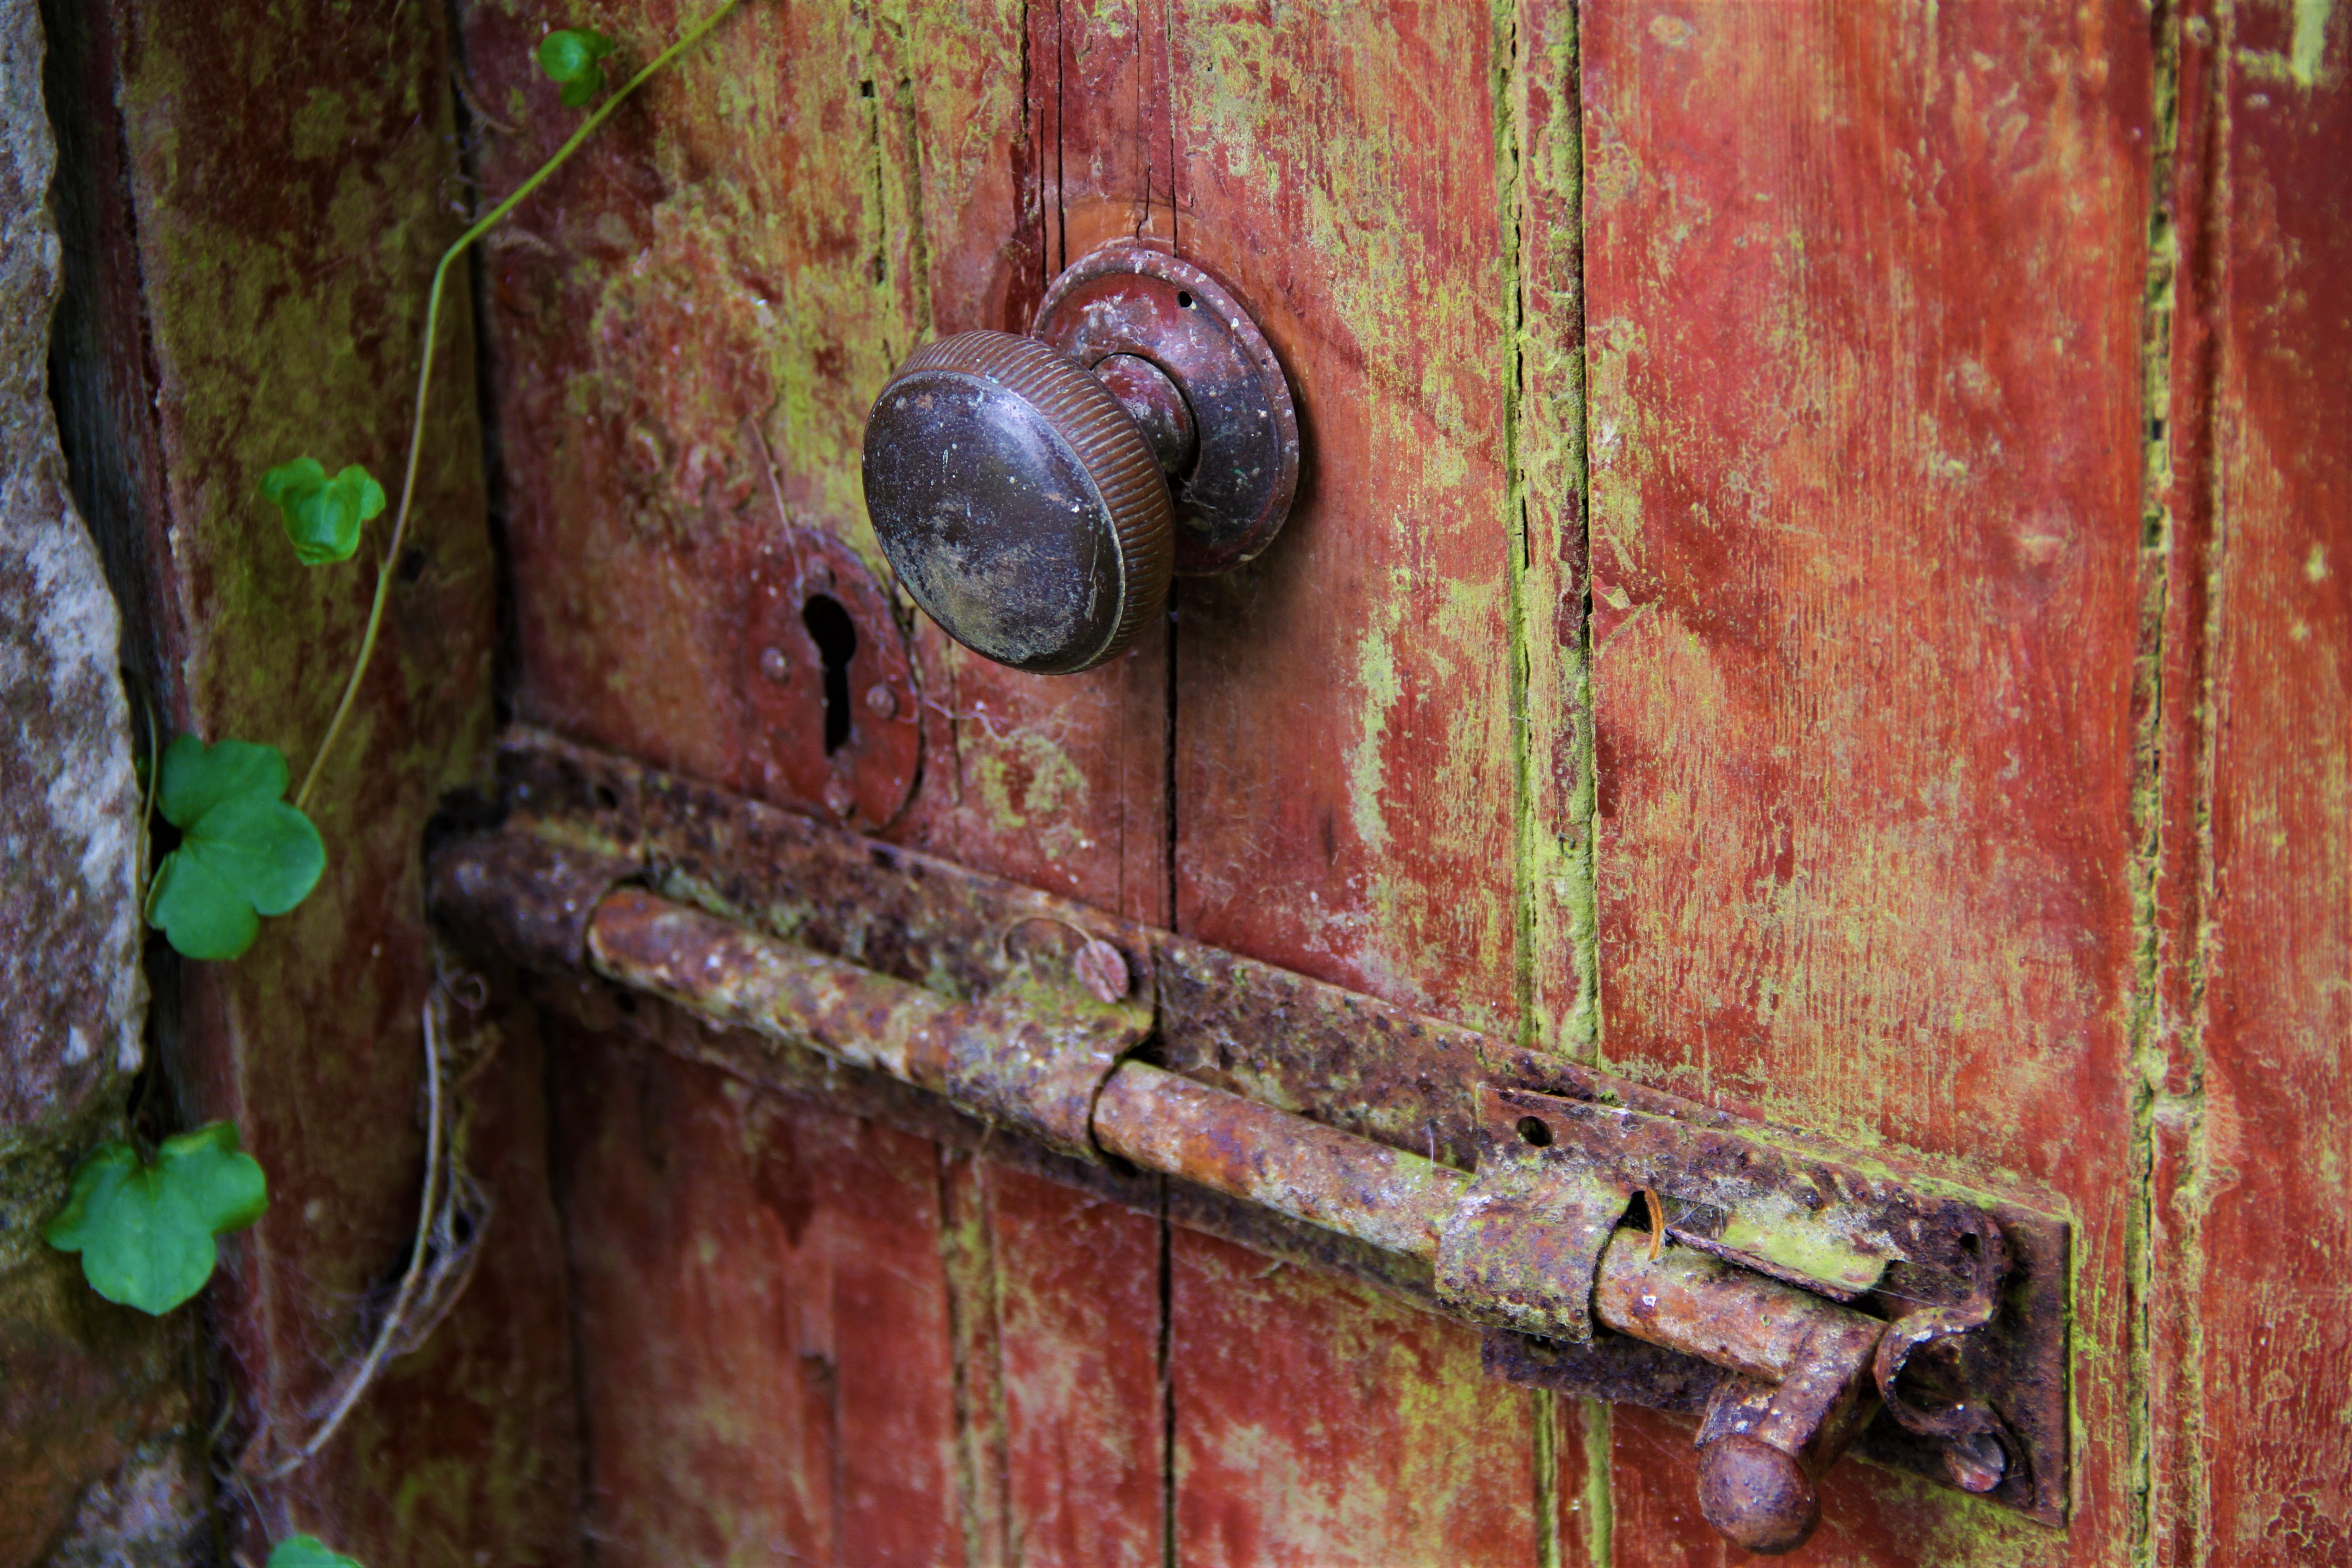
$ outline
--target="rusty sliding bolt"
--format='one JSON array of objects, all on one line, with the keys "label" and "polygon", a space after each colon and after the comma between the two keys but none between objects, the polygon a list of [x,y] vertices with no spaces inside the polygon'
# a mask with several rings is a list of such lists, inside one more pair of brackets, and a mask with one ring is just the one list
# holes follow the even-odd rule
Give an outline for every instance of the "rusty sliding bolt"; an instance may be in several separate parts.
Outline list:
[{"label": "rusty sliding bolt", "polygon": [[1095,1094],[1119,1058],[1149,1032],[1149,1014],[1037,986],[1008,986],[1011,994],[964,1004],[634,889],[621,888],[603,899],[589,921],[585,946],[596,972],[700,1012],[943,1094],[967,1112],[1018,1129],[1066,1154],[1098,1161],[1091,1128]]},{"label": "rusty sliding bolt", "polygon": [[1128,1060],[1112,1073],[1096,1101],[1094,1132],[1100,1148],[1140,1167],[1167,1173],[1402,1255],[1427,1257],[1435,1233],[1469,1184],[1465,1174],[1419,1156],[1344,1132],[1140,1062]]},{"label": "rusty sliding bolt", "polygon": [[[1605,1327],[1735,1371],[1711,1402],[1698,1437],[1702,1513],[1731,1542],[1761,1553],[1787,1552],[1804,1543],[1819,1521],[1816,1481],[1877,1408],[1871,1375],[1877,1342],[1888,1325],[1855,1310],[1676,1244],[1653,1257],[1647,1231],[1619,1226],[1608,1232],[1592,1272],[1559,1287],[1589,1295],[1591,1316]],[[1438,1262],[1442,1240],[1471,1189],[1472,1178],[1418,1155],[1354,1136],[1136,1061],[1119,1064],[1096,1101],[1095,1134],[1102,1148],[1127,1160],[1407,1256]]]},{"label": "rusty sliding bolt", "polygon": [[541,967],[581,966],[698,1014],[897,1078],[1083,1159],[1118,1158],[1433,1265],[1443,1302],[1474,1321],[1569,1338],[1590,1337],[1591,1322],[1730,1369],[1699,1431],[1702,1510],[1721,1532],[1751,1551],[1790,1551],[1810,1533],[1818,1513],[1812,1483],[1876,1407],[1871,1365],[1887,1324],[1820,1296],[1677,1244],[1652,1257],[1653,1237],[1619,1224],[1630,1191],[1575,1163],[1532,1156],[1506,1139],[1488,1144],[1475,1176],[1125,1057],[1150,1030],[1147,1005],[1107,1004],[1083,987],[1012,980],[981,1001],[959,1001],[626,885],[626,867],[498,834],[436,858],[433,902],[446,929]]},{"label": "rusty sliding bolt", "polygon": [[1712,1397],[1698,1436],[1701,1512],[1725,1537],[1751,1551],[1774,1554],[1793,1550],[1808,1540],[1820,1517],[1815,1482],[1868,1422],[1878,1403],[1872,1374],[1878,1343],[1888,1325],[1848,1307],[1675,1244],[1653,1258],[1647,1231],[1616,1230],[1601,1258],[1593,1296],[1594,1317],[1617,1331],[1737,1371]]}]

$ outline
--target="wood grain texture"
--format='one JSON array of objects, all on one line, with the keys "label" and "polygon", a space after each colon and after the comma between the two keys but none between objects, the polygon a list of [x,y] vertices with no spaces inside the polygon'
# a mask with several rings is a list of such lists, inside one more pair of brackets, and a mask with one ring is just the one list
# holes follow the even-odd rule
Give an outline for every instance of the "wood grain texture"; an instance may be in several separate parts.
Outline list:
[{"label": "wood grain texture", "polygon": [[2163,1563],[2280,1564],[2352,1561],[2352,1514],[2337,1478],[2352,1470],[2352,1431],[2343,1411],[2352,1357],[2342,1306],[2352,1247],[2345,1150],[2352,1105],[2344,1073],[2352,1024],[2352,458],[2342,437],[2352,401],[2352,193],[2343,165],[2352,137],[2352,49],[2345,16],[2326,6],[2188,7],[2179,39],[2179,129],[2171,204],[2179,244],[2168,406],[2172,426],[2159,554],[2164,592],[2159,906],[2164,962],[2147,1119],[2154,1163],[2149,1293],[2158,1404],[2152,1426],[2155,1550]]},{"label": "wood grain texture", "polygon": [[[1515,528],[1502,405],[1510,374],[1496,80],[1509,47],[1485,8],[1454,5],[1280,8],[1201,2],[1171,5],[1178,249],[1233,283],[1276,349],[1300,402],[1307,474],[1286,530],[1261,559],[1227,577],[1181,584],[1176,643],[1177,913],[1185,934],[1508,1036],[1518,1025],[1521,981],[1511,594]],[[1501,1563],[1536,1560],[1541,1482],[1530,1395],[1484,1380],[1470,1333],[1380,1304],[1336,1280],[1286,1272],[1273,1285],[1221,1244],[1177,1234],[1171,1363],[1177,1410],[1177,1552],[1183,1563]],[[1349,1364],[1360,1346],[1394,1341],[1373,1382]]]},{"label": "wood grain texture", "polygon": [[935,1147],[907,1135],[759,1095],[714,1071],[603,1041],[575,1043],[557,1078],[563,1204],[572,1222],[588,1451],[586,1531],[604,1561],[628,1563],[795,1562],[848,1564],[960,1564],[966,1561],[953,1477],[956,1415],[948,1349],[949,1284],[939,1244],[939,1184]]},{"label": "wood grain texture", "polygon": [[1259,561],[1228,576],[1181,584],[1178,659],[1178,919],[1185,934],[1507,1035],[1514,1026],[1516,980],[1505,457],[1496,409],[1505,367],[1488,16],[1457,5],[1392,6],[1376,26],[1357,11],[1285,13],[1278,25],[1252,8],[1202,3],[1172,25],[1184,253],[1235,283],[1284,362],[1301,404],[1309,472],[1285,531]]},{"label": "wood grain texture", "polygon": [[[761,793],[763,749],[823,742],[761,732],[727,694],[754,675],[759,650],[744,635],[746,569],[776,554],[779,510],[755,427],[774,455],[783,510],[796,525],[834,532],[881,566],[863,508],[858,457],[866,410],[890,370],[924,338],[972,327],[1023,330],[1045,283],[1045,211],[1057,213],[1063,70],[1132,71],[1134,21],[1005,3],[747,5],[529,205],[487,258],[492,362],[519,632],[516,706],[523,717],[719,784]],[[1159,1542],[1163,1415],[1158,1391],[1159,1226],[1148,1216],[1097,1211],[1073,1230],[1032,1184],[953,1160],[936,1243],[949,1261],[940,1338],[907,1352],[938,1370],[957,1421],[951,1485],[931,1502],[973,1562],[1082,1560],[1087,1540]],[[1024,677],[966,654],[901,602],[917,656],[927,745],[916,799],[892,837],[1152,921],[1166,913],[1166,667],[1161,636],[1081,679]],[[509,187],[575,123],[530,59],[546,8],[484,0],[464,24],[474,98],[516,128],[485,132],[485,184]],[[646,49],[700,6],[616,2],[562,16]],[[1074,155],[1097,158],[1116,184],[1138,146],[1133,100],[1102,92]],[[651,1453],[614,1485],[623,1540],[648,1542],[660,1510],[626,1501],[663,1478]],[[642,1388],[622,1379],[597,1384],[595,1433],[624,1445]],[[626,1247],[635,1220],[574,1213],[575,1247]],[[757,1359],[762,1325],[740,1316],[698,1326]],[[797,1508],[782,1469],[742,1478],[744,1502],[771,1482],[779,1518]],[[843,1562],[861,1562],[866,1540],[844,1527]],[[1086,1433],[1097,1461],[1070,1464],[1073,1433]],[[692,1430],[670,1425],[659,1441],[687,1445]],[[582,1313],[621,1311],[599,1291]]]},{"label": "wood grain texture", "polygon": [[1551,1557],[1538,1556],[1549,1568],[1603,1568],[1612,1561],[1614,1511],[1611,1495],[1612,1407],[1600,1402],[1555,1396],[1549,1420],[1549,1456],[1538,1444],[1538,1460],[1550,1459],[1548,1496],[1539,1491],[1537,1522],[1540,1532],[1549,1518]]},{"label": "wood grain texture", "polygon": [[[1858,1467],[1841,1478],[1816,1562],[2116,1561],[2132,1528],[2126,1263],[2130,1181],[2128,1056],[2135,951],[2133,787],[2141,451],[2139,348],[2152,110],[2150,33],[2137,7],[2017,4],[1910,11],[1822,5],[1747,7],[1654,4],[1588,8],[1583,36],[1593,613],[1604,1056],[1612,1068],[1715,1102],[1748,1102],[1829,1134],[1936,1155],[1942,1169],[2058,1195],[2077,1223],[2074,1521],[2061,1536]],[[1618,1562],[1717,1561],[1723,1549],[1673,1522],[1692,1478],[1652,1417],[1619,1415]]]},{"label": "wood grain texture", "polygon": [[1535,1401],[1550,1397],[1483,1383],[1475,1335],[1363,1287],[1278,1263],[1198,1233],[1177,1231],[1172,1287],[1177,1464],[1176,1555],[1187,1568],[1385,1568],[1393,1564],[1537,1564],[1533,1427]]},{"label": "wood grain texture", "polygon": [[1008,1487],[1006,1561],[1034,1568],[1088,1568],[1107,1563],[1156,1563],[1162,1547],[1164,1423],[1160,1357],[1161,1314],[1160,1225],[1124,1208],[998,1163],[977,1164],[993,1248]]},{"label": "wood grain texture", "polygon": [[[265,469],[303,454],[396,476],[407,437],[429,274],[462,220],[447,209],[459,180],[441,11],[126,2],[67,7],[52,112],[79,123],[75,256],[89,264],[64,403],[78,491],[109,553],[161,730],[278,745],[299,773],[323,732],[368,610],[381,524],[348,566],[303,567],[255,490]],[[406,1259],[420,1182],[421,1007],[433,971],[416,846],[443,794],[465,781],[491,726],[495,589],[463,277],[449,299],[414,531],[398,567],[379,649],[343,742],[310,805],[329,857],[320,887],[235,964],[168,964],[158,1030],[179,1118],[232,1118],[271,1178],[270,1213],[234,1241],[205,1301],[236,1407],[223,1440],[301,1441],[372,1330],[373,1305]],[[487,1553],[504,1563],[576,1562],[575,1419],[562,1303],[544,1283],[562,1268],[538,1134],[535,1058],[525,1044],[478,1083],[484,1133],[508,1140],[480,1160],[502,1208],[478,1279],[424,1352],[395,1364],[320,1459],[279,1486],[257,1487],[237,1544],[257,1559],[290,1527],[309,1528],[380,1568]]]},{"label": "wood grain texture", "polygon": [[[873,32],[845,7],[751,5],[614,117],[585,150],[486,243],[490,361],[507,496],[506,539],[516,597],[516,710],[523,717],[711,781],[755,789],[751,762],[763,743],[726,694],[757,671],[741,633],[748,571],[779,549],[776,497],[753,425],[775,451],[782,500],[795,523],[839,533],[866,550],[856,454],[871,393],[922,331],[919,243],[887,153],[901,126],[891,76],[875,68]],[[486,189],[510,189],[558,145],[580,117],[560,106],[530,52],[549,22],[538,5],[483,4],[468,9],[464,37],[473,98],[512,129],[485,124],[480,162]],[[566,20],[606,31],[642,55],[673,35],[690,8],[654,3],[593,7]]]}]

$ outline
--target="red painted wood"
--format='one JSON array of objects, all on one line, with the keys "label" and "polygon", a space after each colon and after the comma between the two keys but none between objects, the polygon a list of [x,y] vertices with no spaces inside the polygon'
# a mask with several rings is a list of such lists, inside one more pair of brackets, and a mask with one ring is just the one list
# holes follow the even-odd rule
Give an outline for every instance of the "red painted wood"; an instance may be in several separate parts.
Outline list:
[{"label": "red painted wood", "polygon": [[1360,1286],[1280,1263],[1193,1232],[1176,1231],[1173,1282],[1179,1560],[1191,1568],[1323,1568],[1440,1563],[1466,1568],[1537,1563],[1532,1421],[1538,1395],[1482,1381],[1476,1334]]},{"label": "red painted wood", "polygon": [[1252,304],[1297,390],[1312,463],[1286,529],[1259,561],[1226,577],[1181,584],[1178,646],[1178,917],[1187,934],[1508,1034],[1516,974],[1503,456],[1495,405],[1504,367],[1487,16],[1457,5],[1402,6],[1378,29],[1342,15],[1269,19],[1250,8],[1203,3],[1173,26],[1184,253],[1227,276]]},{"label": "red painted wood", "polygon": [[2166,565],[2165,770],[2170,927],[2162,1092],[2151,1114],[2155,1152],[2153,1344],[2168,1374],[2156,1427],[2159,1544],[2166,1561],[2277,1565],[2352,1561],[2352,1511],[2338,1478],[2352,1472],[2352,1431],[2342,1419],[2352,1348],[2340,1307],[2352,1241],[2346,1043],[2352,1038],[2352,458],[2342,437],[2352,399],[2352,192],[2343,170],[2352,116],[2345,19],[2322,7],[2193,11],[2183,37],[2179,220],[2188,246],[2173,342],[2173,531]]},{"label": "red painted wood", "polygon": [[[1045,281],[1070,247],[1130,226],[1149,179],[1138,133],[1140,23],[1128,5],[1006,7],[1002,17],[959,18],[956,6],[938,5],[914,32],[915,100],[923,106],[924,235],[934,274],[934,333],[977,328],[1024,331]],[[907,839],[973,865],[1155,922],[1166,919],[1166,658],[1157,630],[1112,664],[1074,678],[1023,676],[964,652],[917,613],[917,639],[930,693],[926,787],[900,831]],[[982,122],[1028,183],[962,184],[964,161],[949,163],[941,183],[934,132],[961,118],[966,142],[979,141]],[[986,270],[992,279],[984,297],[950,291],[953,279],[976,279]],[[961,49],[941,48],[932,35],[970,32]]]},{"label": "red painted wood", "polygon": [[1033,1568],[1089,1568],[1107,1563],[1157,1563],[1162,1543],[1164,1405],[1159,1363],[1161,1321],[1160,1226],[1130,1211],[1003,1165],[980,1164],[995,1267],[1011,1531],[1005,1560]]},{"label": "red painted wood", "polygon": [[[1553,1520],[1553,1547],[1560,1568],[1598,1568],[1612,1562],[1613,1526],[1610,1470],[1610,1406],[1602,1403],[1561,1397],[1553,1399],[1550,1415],[1552,1450],[1549,1512]],[[1544,1510],[1539,1505],[1538,1522],[1540,1531]]]},{"label": "red painted wood", "polygon": [[[1694,8],[1656,4],[1589,8],[1584,42],[1599,862],[1604,1054],[1614,1068],[1717,1102],[1746,1100],[1821,1131],[1923,1152],[1988,1184],[2047,1184],[2077,1221],[2076,1521],[2063,1536],[1942,1502],[1864,1467],[1844,1477],[1816,1562],[2116,1561],[2132,1532],[2126,1266],[2132,1186],[2128,1027],[2135,984],[2133,672],[2138,653],[2141,313],[2152,92],[2149,32],[2137,8],[2011,5],[1900,12],[1824,5]],[[1692,1467],[1649,1416],[1618,1422],[1618,1563],[1713,1561],[1719,1549],[1679,1524]]]},{"label": "red painted wood", "polygon": [[[1179,248],[1234,283],[1283,359],[1301,404],[1309,475],[1285,532],[1259,561],[1226,578],[1181,584],[1176,643],[1177,916],[1180,929],[1214,943],[1508,1034],[1516,1024],[1518,975],[1506,457],[1498,410],[1506,367],[1490,18],[1484,8],[1443,4],[1307,13],[1209,2],[1171,6]],[[1352,1286],[1245,1259],[1220,1244],[1181,1233],[1174,1238],[1178,1552],[1183,1563],[1507,1563],[1535,1559],[1538,1480],[1529,1394],[1486,1381],[1467,1331],[1365,1297]]]},{"label": "red painted wood", "polygon": [[[922,791],[895,835],[961,860],[1716,1100],[1747,1104],[2065,1209],[2077,1220],[2076,1521],[2062,1535],[1861,1465],[1835,1476],[1815,1563],[1990,1563],[2324,1560],[2343,1548],[2341,1500],[2305,1480],[2347,1354],[2326,1294],[2340,1276],[2344,922],[2344,466],[2314,437],[2343,403],[2341,21],[2318,9],[2020,3],[1940,7],[1407,5],[1309,12],[1209,0],[745,9],[702,63],[652,93],[486,258],[525,717],[728,784],[763,743],[721,695],[746,674],[734,585],[777,521],[750,420],[775,447],[787,511],[871,552],[855,479],[864,406],[897,358],[932,331],[1021,326],[1050,271],[1107,237],[1147,232],[1226,275],[1257,310],[1300,390],[1311,469],[1292,528],[1252,569],[1178,590],[1176,635],[1077,680],[1024,679],[965,656],[917,619],[928,724]],[[1179,1232],[1130,1214],[814,1111],[751,1108],[701,1079],[700,1100],[641,1113],[601,1079],[558,1107],[583,1152],[702,1128],[701,1163],[616,1168],[612,1205],[570,1204],[590,1363],[592,1457],[616,1553],[700,1551],[735,1519],[825,1548],[1040,1562],[1152,1560],[1171,1462],[1181,1562],[1523,1562],[1723,1560],[1693,1509],[1687,1427],[1654,1415],[1548,1405],[1483,1381],[1469,1336],[1376,1296]],[[502,189],[570,127],[527,58],[541,19],[484,4],[467,22],[476,97],[520,127],[489,138],[485,181]],[[899,1331],[903,1364],[859,1394],[812,1384],[763,1301],[841,1302]],[[776,1242],[758,1184],[839,1161],[821,1256]],[[2146,301],[2151,195],[2170,204],[2182,278],[2168,339]],[[676,1490],[750,1407],[785,1436],[772,1456],[709,1461],[710,1508]],[[656,1235],[674,1210],[762,1261],[724,1280]],[[2158,46],[2178,36],[2179,148],[2155,187]],[[591,21],[631,39],[665,36],[677,8],[616,0]],[[919,1488],[857,1468],[897,1444],[920,1455]],[[2168,409],[2169,465],[2144,474],[2143,413]],[[631,1300],[641,1248],[663,1310]]]},{"label": "red painted wood", "polygon": [[1037,34],[1055,71],[1037,98],[1047,201],[1047,276],[1052,275],[1111,239],[1142,237],[1173,241],[1177,218],[1173,205],[1177,155],[1169,118],[1169,0],[1076,0],[1054,7],[1053,21]]},{"label": "red painted wood", "polygon": [[793,1561],[849,1564],[951,1564],[965,1562],[955,1479],[956,1428],[946,1266],[940,1248],[938,1152],[928,1142],[759,1094],[713,1071],[610,1041],[574,1040],[556,1078],[562,1141],[562,1200],[572,1221],[589,1453],[587,1531],[605,1562]]},{"label": "red painted wood", "polygon": [[[487,267],[520,637],[517,706],[523,717],[727,784],[761,789],[760,747],[821,742],[761,732],[725,695],[754,674],[739,583],[778,524],[756,426],[772,447],[792,521],[838,534],[877,563],[857,484],[865,408],[895,363],[933,331],[1024,327],[1044,283],[1045,109],[1064,102],[1062,62],[1112,68],[1074,9],[930,5],[902,19],[852,7],[753,5],[727,22],[704,54],[616,117],[598,143],[529,206]],[[955,1485],[906,1502],[988,1561],[1082,1560],[1088,1541],[1160,1540],[1159,1225],[1148,1216],[1094,1210],[1076,1236],[1031,1183],[951,1160],[943,1235],[951,1306],[935,1323],[877,1281],[877,1308],[922,1324],[906,1353],[953,1382]],[[912,612],[927,744],[919,794],[894,836],[1148,921],[1166,918],[1166,667],[1156,637],[1106,669],[1056,681],[1022,676],[967,656]],[[486,183],[509,186],[572,124],[529,58],[542,17],[485,5],[470,13],[467,38],[477,99],[518,110],[485,144]],[[647,1551],[665,1523],[666,1450],[697,1441],[695,1426],[653,1420],[646,1386],[621,1377],[593,1386],[598,1444],[639,1446],[606,1510],[624,1549]],[[657,1331],[601,1276],[583,1289],[582,1323],[618,1354],[651,1354],[631,1336],[693,1331],[715,1347],[696,1378],[771,1353],[756,1318],[686,1314]],[[689,8],[646,0],[586,18],[633,47],[667,36]],[[740,1476],[730,1508],[792,1517],[799,1481],[790,1466]],[[1133,103],[1109,95],[1088,124],[1113,176],[1126,166]],[[573,1206],[575,1247],[626,1248],[640,1220]],[[845,1435],[819,1433],[802,1465],[847,1464]],[[744,1197],[725,1185],[691,1194],[718,1215]],[[864,1562],[868,1538],[843,1525],[842,1562]],[[1096,1462],[1070,1463],[1074,1434],[1085,1434]]]},{"label": "red painted wood", "polygon": [[[524,718],[717,782],[759,787],[748,759],[770,741],[726,695],[756,674],[757,650],[740,635],[748,564],[776,543],[778,487],[793,521],[862,541],[855,454],[873,387],[920,334],[919,238],[905,220],[902,184],[885,176],[886,132],[900,123],[895,70],[847,9],[749,5],[626,108],[489,241],[484,262],[516,608],[515,708]],[[531,57],[544,18],[483,5],[468,13],[466,38],[473,96],[512,127],[485,126],[480,161],[486,189],[511,189],[576,126]],[[647,1],[592,18],[636,50],[668,38],[689,8]],[[780,486],[772,487],[754,425],[776,454]],[[739,110],[722,107],[720,85],[745,95]]]}]

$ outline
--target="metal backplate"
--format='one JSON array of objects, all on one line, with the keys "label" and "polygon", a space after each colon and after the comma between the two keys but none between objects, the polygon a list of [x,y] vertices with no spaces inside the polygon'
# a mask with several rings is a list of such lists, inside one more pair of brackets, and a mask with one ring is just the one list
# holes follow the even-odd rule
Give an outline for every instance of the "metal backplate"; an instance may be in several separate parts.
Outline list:
[{"label": "metal backplate", "polygon": [[801,805],[840,825],[868,830],[887,825],[904,808],[916,784],[921,754],[919,706],[908,651],[889,596],[856,552],[826,533],[788,527],[756,558],[741,586],[748,596],[737,690],[752,737],[757,793],[772,802]]},{"label": "metal backplate", "polygon": [[[2015,1461],[1990,1496],[2049,1524],[2064,1521],[2067,1438],[2064,1298],[2069,1236],[2062,1218],[1930,1179],[1783,1129],[1763,1125],[1581,1068],[1522,1057],[1514,1084],[1479,1089],[1481,1131],[1491,1139],[1519,1129],[1664,1200],[1669,1234],[1687,1244],[1897,1320],[1915,1310],[1955,1307],[1969,1297],[1973,1279],[1970,1227],[1983,1215],[1997,1223],[2011,1265],[1995,1317],[1982,1328],[1938,1344],[1936,1363],[1918,1373],[1937,1393],[1977,1399],[1995,1411],[2018,1447]],[[1622,1337],[1599,1336],[1589,1345],[1489,1342],[1488,1366],[1500,1375],[1587,1395],[1686,1409],[1712,1390],[1708,1374]],[[1856,1452],[1951,1483],[1955,1469],[1941,1444],[1912,1436],[1884,1415],[1855,1442]]]},{"label": "metal backplate", "polygon": [[1154,363],[1175,383],[1190,407],[1198,437],[1198,452],[1188,470],[1171,479],[1176,510],[1175,572],[1184,576],[1220,574],[1250,561],[1269,544],[1288,515],[1298,482],[1301,457],[1298,424],[1288,384],[1273,350],[1237,299],[1204,269],[1163,251],[1123,240],[1093,251],[1059,275],[1040,305],[1033,333],[1090,370],[1112,354],[1133,354]]}]

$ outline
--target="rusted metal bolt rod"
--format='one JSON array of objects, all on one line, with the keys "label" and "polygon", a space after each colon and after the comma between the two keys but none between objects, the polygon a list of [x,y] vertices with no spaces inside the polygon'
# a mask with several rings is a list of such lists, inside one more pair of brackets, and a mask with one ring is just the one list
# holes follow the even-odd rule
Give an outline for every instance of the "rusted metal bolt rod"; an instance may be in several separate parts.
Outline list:
[{"label": "rusted metal bolt rod", "polygon": [[1273,1107],[1203,1085],[1143,1062],[1121,1062],[1097,1096],[1093,1125],[1097,1143],[1106,1152],[1396,1253],[1433,1257],[1435,1232],[1468,1185],[1465,1174],[1414,1154],[1328,1128]]}]

